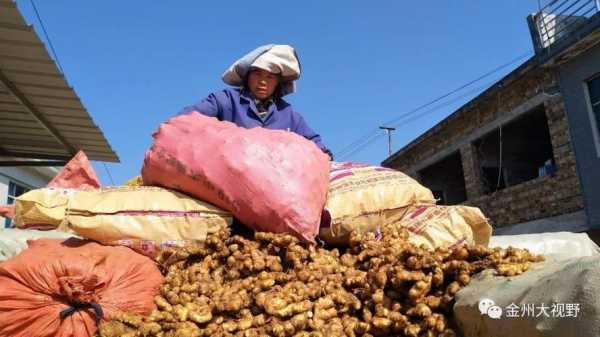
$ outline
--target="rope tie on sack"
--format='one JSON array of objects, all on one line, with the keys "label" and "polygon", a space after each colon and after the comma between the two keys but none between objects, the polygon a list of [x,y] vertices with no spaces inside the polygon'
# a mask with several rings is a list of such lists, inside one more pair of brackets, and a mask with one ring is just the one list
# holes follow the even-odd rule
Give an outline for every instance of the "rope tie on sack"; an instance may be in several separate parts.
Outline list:
[{"label": "rope tie on sack", "polygon": [[89,312],[89,309],[93,309],[94,316],[96,327],[99,327],[100,323],[104,316],[103,308],[98,303],[100,300],[96,292],[104,283],[100,281],[99,276],[95,273],[85,273],[85,276],[79,275],[66,275],[58,278],[58,283],[60,288],[59,293],[64,299],[64,303],[69,306],[59,313],[60,320],[63,320],[78,311],[83,310]]},{"label": "rope tie on sack", "polygon": [[99,327],[100,322],[103,318],[104,314],[101,306],[93,301],[86,302],[80,301],[74,301],[69,303],[69,307],[61,311],[59,314],[60,319],[63,320],[68,317],[75,313],[76,311],[81,310],[85,310],[91,308],[94,310],[96,327]]}]

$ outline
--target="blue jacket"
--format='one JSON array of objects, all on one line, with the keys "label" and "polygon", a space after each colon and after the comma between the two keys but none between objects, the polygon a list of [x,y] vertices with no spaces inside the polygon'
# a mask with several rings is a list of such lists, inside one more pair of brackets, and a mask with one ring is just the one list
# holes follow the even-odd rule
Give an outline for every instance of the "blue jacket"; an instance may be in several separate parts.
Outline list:
[{"label": "blue jacket", "polygon": [[270,104],[267,117],[263,120],[258,115],[254,99],[241,88],[227,88],[221,91],[213,93],[198,103],[184,108],[181,113],[188,113],[194,111],[198,111],[205,115],[216,118],[222,121],[228,121],[245,128],[263,127],[276,130],[285,130],[294,132],[312,141],[320,148],[331,157],[331,152],[322,144],[321,137],[314,131],[310,128],[302,116],[297,112],[293,110],[292,106],[281,98],[274,98],[274,104]]}]

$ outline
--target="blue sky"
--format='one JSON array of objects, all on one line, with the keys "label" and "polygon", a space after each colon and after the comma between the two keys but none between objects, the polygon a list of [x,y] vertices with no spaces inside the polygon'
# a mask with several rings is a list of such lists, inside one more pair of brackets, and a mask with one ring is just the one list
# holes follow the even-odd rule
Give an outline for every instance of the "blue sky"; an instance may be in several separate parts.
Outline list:
[{"label": "blue sky", "polygon": [[[236,59],[259,45],[270,43],[292,44],[299,53],[304,70],[296,93],[287,98],[319,134],[337,158],[377,164],[387,157],[387,139],[382,133],[367,146],[349,156],[340,157],[340,151],[386,122],[450,91],[492,69],[533,50],[525,16],[537,9],[537,0],[475,1],[301,1],[293,2],[271,1],[115,1],[36,0],[36,4],[69,82],[120,157],[122,163],[106,165],[116,185],[139,173],[145,150],[151,145],[151,135],[161,123],[184,107],[225,86],[220,79],[222,72]],[[393,135],[393,149],[397,150],[427,130],[475,95],[477,90],[499,78],[518,66],[518,62],[456,94],[427,109],[422,110],[419,118],[398,121],[397,130]],[[46,41],[29,1],[18,0],[17,5],[27,20]],[[103,166],[95,162],[96,171],[105,185],[111,183]]]}]

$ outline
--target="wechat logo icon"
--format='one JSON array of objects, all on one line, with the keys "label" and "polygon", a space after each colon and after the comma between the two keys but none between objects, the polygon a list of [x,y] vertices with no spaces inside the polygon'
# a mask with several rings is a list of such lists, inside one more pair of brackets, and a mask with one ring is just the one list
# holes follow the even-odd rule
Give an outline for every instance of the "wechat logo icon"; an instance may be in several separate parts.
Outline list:
[{"label": "wechat logo icon", "polygon": [[494,301],[490,299],[486,298],[480,300],[478,306],[479,310],[482,315],[486,315],[492,319],[500,319],[502,316],[502,308],[496,305]]}]

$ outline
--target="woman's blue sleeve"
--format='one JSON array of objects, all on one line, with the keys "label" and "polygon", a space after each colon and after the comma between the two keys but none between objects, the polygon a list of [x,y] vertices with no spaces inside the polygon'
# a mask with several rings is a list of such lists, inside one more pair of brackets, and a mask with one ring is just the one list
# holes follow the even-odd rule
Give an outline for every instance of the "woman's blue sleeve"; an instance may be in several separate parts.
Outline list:
[{"label": "woman's blue sleeve", "polygon": [[333,161],[333,155],[331,151],[323,144],[320,135],[318,134],[309,126],[301,115],[295,112],[296,117],[292,119],[293,123],[292,130],[296,133],[312,141],[325,153],[329,155]]},{"label": "woman's blue sleeve", "polygon": [[216,94],[212,93],[201,101],[193,105],[188,106],[178,113],[180,114],[178,115],[190,113],[194,111],[200,112],[204,115],[211,117],[218,117],[220,113],[219,104],[217,103],[217,99]]}]

